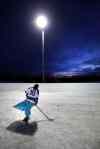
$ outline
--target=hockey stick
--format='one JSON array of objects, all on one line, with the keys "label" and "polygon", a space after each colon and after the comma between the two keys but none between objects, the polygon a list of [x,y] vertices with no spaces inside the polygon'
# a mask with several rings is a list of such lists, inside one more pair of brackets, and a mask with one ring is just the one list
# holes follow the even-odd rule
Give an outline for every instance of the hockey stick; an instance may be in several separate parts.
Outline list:
[{"label": "hockey stick", "polygon": [[54,119],[49,117],[42,111],[40,107],[36,105],[37,109],[50,121],[53,121]]}]

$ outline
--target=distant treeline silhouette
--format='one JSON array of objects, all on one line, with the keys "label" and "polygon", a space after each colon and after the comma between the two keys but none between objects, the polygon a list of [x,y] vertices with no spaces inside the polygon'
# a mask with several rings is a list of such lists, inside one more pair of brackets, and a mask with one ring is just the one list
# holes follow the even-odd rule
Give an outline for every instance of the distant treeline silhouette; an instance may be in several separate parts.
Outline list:
[{"label": "distant treeline silhouette", "polygon": [[[56,83],[64,82],[62,83],[71,82],[100,82],[100,75],[93,74],[89,75],[91,74],[87,75],[79,76],[72,76],[68,77],[70,76],[66,77],[68,76],[57,77],[57,76],[55,77],[51,75],[45,76],[45,82],[51,83],[55,82]],[[39,83],[43,82],[42,79],[42,77],[38,75],[33,75],[35,76],[29,75],[10,75],[12,74],[8,75],[5,74],[1,75],[0,76],[0,82],[27,82],[25,83],[32,82],[41,82]]]}]

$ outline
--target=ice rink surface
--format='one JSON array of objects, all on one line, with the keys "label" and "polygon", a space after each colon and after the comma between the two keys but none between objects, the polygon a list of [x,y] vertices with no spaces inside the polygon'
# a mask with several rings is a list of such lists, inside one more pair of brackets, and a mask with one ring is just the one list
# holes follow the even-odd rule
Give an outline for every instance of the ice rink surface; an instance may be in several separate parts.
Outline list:
[{"label": "ice rink surface", "polygon": [[32,83],[0,83],[0,149],[58,149],[100,149],[100,84],[98,83],[55,83],[47,84],[49,83],[44,84],[40,83],[40,95],[39,106],[49,117],[54,118],[54,121],[49,121],[33,106],[31,118],[29,126],[25,126],[21,120],[23,119],[24,113],[19,111],[13,107],[15,104],[25,99],[24,90],[29,87],[33,85]]}]

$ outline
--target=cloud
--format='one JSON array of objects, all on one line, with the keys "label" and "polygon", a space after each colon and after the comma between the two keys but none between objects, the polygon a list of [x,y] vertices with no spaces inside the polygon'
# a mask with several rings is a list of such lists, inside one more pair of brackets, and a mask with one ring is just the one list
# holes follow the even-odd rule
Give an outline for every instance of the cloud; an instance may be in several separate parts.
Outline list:
[{"label": "cloud", "polygon": [[81,65],[80,68],[80,70],[94,70],[96,68],[95,65],[91,64],[84,64],[86,65]]},{"label": "cloud", "polygon": [[79,68],[81,71],[86,71],[91,72],[89,71],[94,72],[97,70],[100,72],[100,58],[98,57],[94,57],[96,58],[92,58],[88,60],[83,62],[84,63],[80,65]]},{"label": "cloud", "polygon": [[59,71],[54,73],[54,76],[60,77],[65,76],[70,77],[75,76],[79,76],[89,74],[98,73],[99,75],[100,71],[100,65],[86,64],[84,65],[82,65],[76,68],[70,68],[69,70],[63,71]]},{"label": "cloud", "polygon": [[76,76],[80,75],[80,72],[76,72],[70,71],[71,72],[66,71],[64,72],[60,71],[62,72],[56,72],[53,74],[56,78],[56,76],[59,77],[65,76],[69,77]]},{"label": "cloud", "polygon": [[62,52],[57,55],[56,56],[55,60],[50,63],[52,71],[55,75],[70,76],[78,75],[91,74],[97,72],[99,75],[100,71],[100,53],[99,49],[79,49],[75,48],[73,49],[62,50],[60,51]]},{"label": "cloud", "polygon": [[88,60],[84,61],[84,64],[91,64],[96,65],[100,65],[100,57],[94,57],[96,58],[92,58]]}]

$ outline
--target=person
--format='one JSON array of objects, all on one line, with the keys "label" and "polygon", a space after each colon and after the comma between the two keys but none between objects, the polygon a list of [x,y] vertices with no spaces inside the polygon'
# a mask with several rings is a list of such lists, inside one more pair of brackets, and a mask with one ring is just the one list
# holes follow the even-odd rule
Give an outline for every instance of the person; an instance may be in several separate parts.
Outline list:
[{"label": "person", "polygon": [[[26,108],[25,113],[26,116],[23,121],[25,121],[27,123],[31,114],[31,109],[33,105],[37,105],[39,96],[39,86],[40,85],[36,84],[32,87],[31,87],[26,90],[25,89],[26,97],[26,101],[28,105],[27,106],[29,105],[29,108]],[[31,106],[30,107],[30,105],[31,105]]]},{"label": "person", "polygon": [[22,102],[21,102],[14,106],[16,107],[16,108],[20,110],[25,112],[25,118],[22,120],[26,123],[28,123],[28,122],[30,118],[31,113],[31,109],[35,104],[35,107],[38,103],[39,95],[39,85],[37,84],[33,85],[35,86],[29,87],[26,91],[25,89],[26,99]]}]

